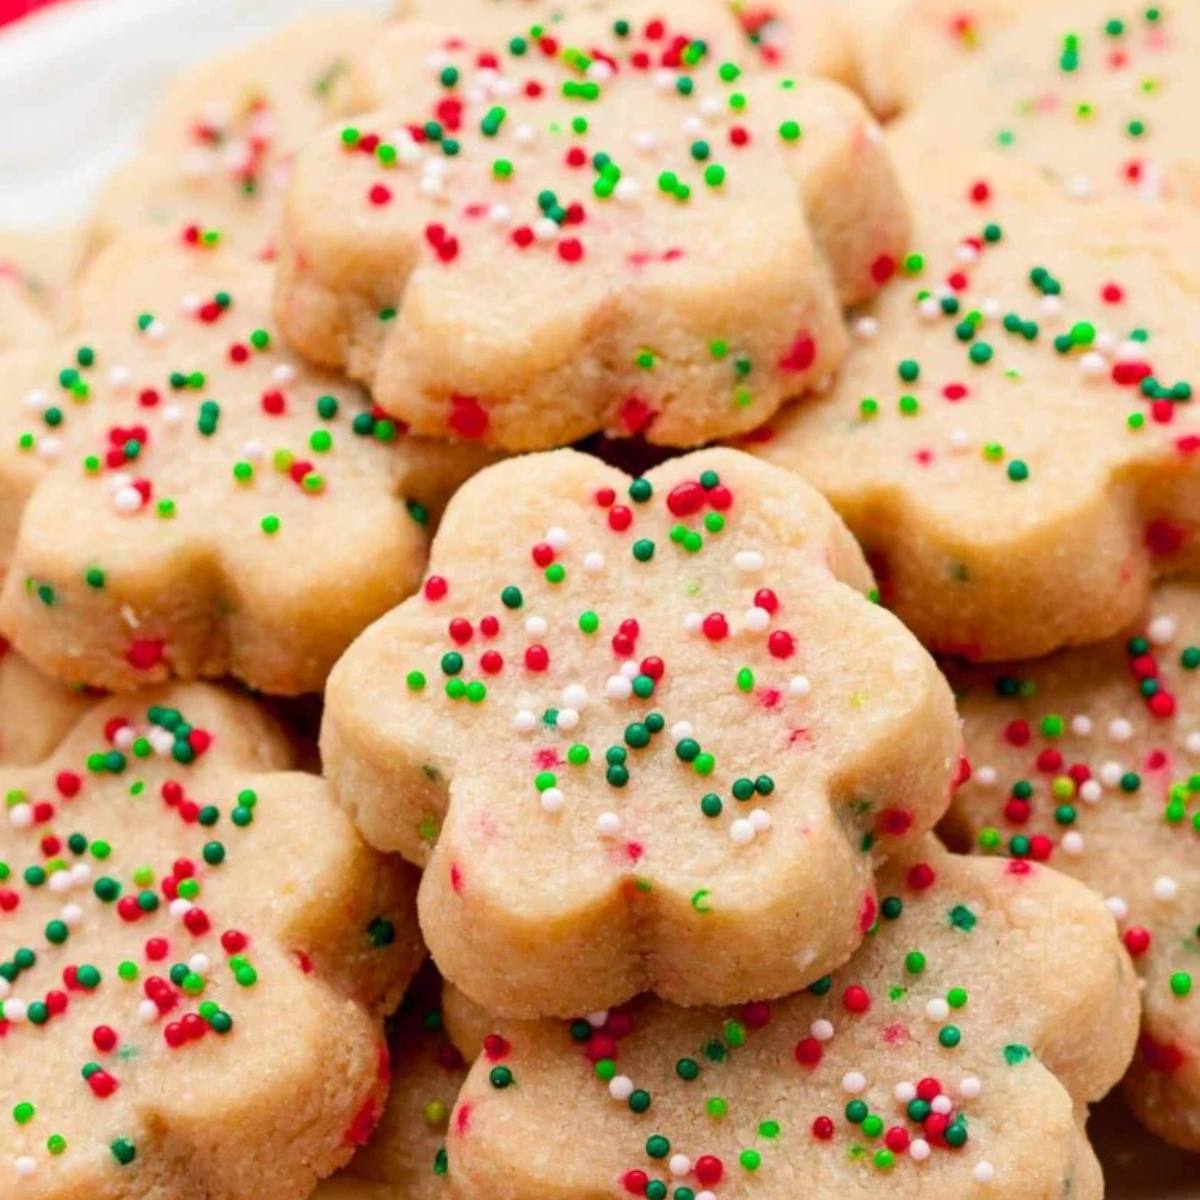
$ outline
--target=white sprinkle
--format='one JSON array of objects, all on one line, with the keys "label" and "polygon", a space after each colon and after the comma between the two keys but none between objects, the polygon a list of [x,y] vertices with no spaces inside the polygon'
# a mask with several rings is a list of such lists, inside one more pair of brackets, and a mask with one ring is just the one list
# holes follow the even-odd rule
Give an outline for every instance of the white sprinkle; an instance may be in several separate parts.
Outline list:
[{"label": "white sprinkle", "polygon": [[1104,787],[1111,788],[1119,784],[1123,771],[1121,765],[1112,761],[1106,761],[1099,770],[1099,780]]},{"label": "white sprinkle", "polygon": [[1082,835],[1077,831],[1069,831],[1063,835],[1061,842],[1062,850],[1068,855],[1073,857],[1081,855],[1084,849],[1084,840]]},{"label": "white sprinkle", "polygon": [[1167,614],[1153,618],[1148,627],[1148,636],[1150,641],[1156,645],[1162,646],[1170,643],[1176,635],[1177,628],[1175,620]]},{"label": "white sprinkle", "polygon": [[194,974],[203,976],[207,973],[210,967],[210,961],[207,955],[198,952],[189,959],[188,964],[189,968]]},{"label": "white sprinkle", "polygon": [[894,1098],[900,1103],[906,1105],[917,1097],[917,1091],[915,1085],[910,1081],[901,1081],[894,1086],[893,1091]]},{"label": "white sprinkle", "polygon": [[878,334],[879,324],[876,318],[864,315],[857,318],[853,321],[852,328],[855,335],[862,340],[871,340]]},{"label": "white sprinkle", "polygon": [[1132,725],[1130,721],[1124,718],[1115,718],[1110,723],[1108,727],[1109,736],[1115,741],[1121,743],[1128,741],[1132,735],[1133,731]]},{"label": "white sprinkle", "polygon": [[848,1093],[856,1095],[861,1093],[866,1089],[867,1083],[865,1075],[860,1071],[855,1070],[845,1073],[842,1079],[842,1089]]},{"label": "white sprinkle", "polygon": [[544,541],[557,551],[565,548],[569,543],[570,539],[566,530],[559,526],[555,526],[548,529]]},{"label": "white sprinkle", "polygon": [[1054,318],[1062,314],[1062,303],[1059,297],[1052,295],[1045,295],[1040,302],[1040,307],[1042,315],[1047,318]]},{"label": "white sprinkle", "polygon": [[701,614],[697,612],[692,612],[685,615],[683,619],[683,627],[686,633],[697,633],[701,631],[703,622],[703,618]]},{"label": "white sprinkle", "polygon": [[68,927],[73,928],[77,927],[83,919],[83,910],[79,905],[73,904],[68,904],[63,907],[60,914],[60,918]]},{"label": "white sprinkle", "polygon": [[696,1194],[695,1200],[717,1200],[716,1194],[706,1189]]},{"label": "white sprinkle", "polygon": [[759,551],[745,550],[735,553],[734,564],[738,570],[749,573],[760,571],[764,564],[763,556]]},{"label": "white sprinkle", "polygon": [[279,386],[285,386],[294,382],[297,376],[297,369],[292,363],[280,362],[271,369],[270,376],[271,382]]},{"label": "white sprinkle", "polygon": [[580,719],[580,714],[575,708],[564,707],[558,711],[556,722],[557,728],[567,731],[573,730],[578,726]]},{"label": "white sprinkle", "polygon": [[549,814],[557,813],[562,808],[564,801],[564,795],[562,791],[554,786],[543,791],[540,795],[540,803],[543,811]]},{"label": "white sprinkle", "polygon": [[1089,351],[1079,358],[1078,367],[1080,374],[1087,379],[1099,379],[1107,373],[1107,364],[1103,356],[1094,351]]},{"label": "white sprinkle", "polygon": [[627,699],[633,694],[633,686],[631,680],[622,675],[612,675],[607,679],[605,687],[607,696],[611,699],[618,700]]},{"label": "white sprinkle", "polygon": [[750,813],[748,818],[756,833],[762,833],[771,828],[772,822],[771,814],[766,810],[762,808],[755,808]]},{"label": "white sprinkle", "polygon": [[548,624],[545,618],[535,615],[526,618],[524,625],[525,632],[531,636],[538,637],[544,636],[548,630]]},{"label": "white sprinkle", "polygon": [[587,689],[579,683],[574,683],[566,686],[561,693],[561,698],[564,705],[577,710],[581,710],[587,707],[589,700],[589,695]]},{"label": "white sprinkle", "polygon": [[586,554],[583,561],[584,569],[590,573],[597,573],[603,570],[605,565],[604,555],[597,551],[593,551]]},{"label": "white sprinkle", "polygon": [[744,620],[746,628],[753,632],[760,632],[765,630],[770,623],[771,615],[766,609],[757,606],[750,609],[745,613]]},{"label": "white sprinkle", "polygon": [[614,812],[606,811],[597,818],[596,829],[602,836],[612,836],[619,832],[622,824],[619,816]]},{"label": "white sprinkle", "polygon": [[89,883],[92,877],[93,872],[91,866],[83,861],[75,864],[71,867],[69,872],[72,878],[73,886],[80,887]]},{"label": "white sprinkle", "polygon": [[638,180],[632,177],[626,176],[619,180],[614,190],[614,195],[619,202],[626,204],[631,204],[639,198],[642,188]]},{"label": "white sprinkle", "polygon": [[139,1022],[147,1025],[152,1024],[159,1019],[159,1011],[154,1002],[148,999],[144,999],[138,1004],[137,1015]]},{"label": "white sprinkle", "polygon": [[181,406],[177,404],[171,404],[164,407],[162,411],[162,419],[164,424],[170,427],[174,427],[180,425],[184,416],[183,411]]},{"label": "white sprinkle", "polygon": [[62,443],[60,438],[50,435],[43,435],[37,443],[37,453],[42,459],[52,460],[57,458],[61,453]]},{"label": "white sprinkle", "polygon": [[949,1096],[943,1094],[939,1094],[933,1098],[930,1104],[931,1111],[943,1115],[949,1114],[953,1108],[953,1103]]},{"label": "white sprinkle", "polygon": [[58,870],[51,875],[48,881],[49,890],[57,894],[61,894],[70,890],[72,886],[72,881],[69,871],[65,870]]},{"label": "white sprinkle", "polygon": [[531,125],[527,123],[522,123],[515,128],[514,133],[515,139],[519,145],[527,147],[533,144],[537,137],[536,129]]},{"label": "white sprinkle", "polygon": [[925,1010],[927,1018],[934,1022],[941,1022],[946,1020],[949,1015],[950,1008],[948,1002],[942,998],[933,998],[927,1002]]},{"label": "white sprinkle", "polygon": [[124,725],[118,730],[114,736],[113,741],[115,748],[124,751],[130,750],[136,740],[134,731],[132,727],[128,725]]},{"label": "white sprinkle", "polygon": [[14,1166],[16,1173],[19,1177],[26,1178],[33,1176],[37,1169],[37,1161],[31,1156],[24,1155],[14,1158]]},{"label": "white sprinkle", "polygon": [[133,377],[131,370],[123,365],[119,364],[113,366],[108,373],[109,386],[115,390],[122,390],[126,388],[132,383]]},{"label": "white sprinkle", "polygon": [[9,820],[12,827],[19,829],[25,829],[32,826],[34,818],[33,807],[27,803],[20,803],[9,809]]},{"label": "white sprinkle", "polygon": [[984,765],[975,769],[972,776],[975,782],[984,787],[991,787],[995,785],[997,778],[997,773],[995,768],[989,765]]},{"label": "white sprinkle", "polygon": [[733,821],[729,829],[729,837],[735,844],[742,845],[749,844],[755,838],[755,827],[748,819],[738,818]]},{"label": "white sprinkle", "polygon": [[587,1014],[585,1018],[591,1027],[597,1029],[602,1028],[607,1023],[609,1015],[609,1010],[596,1010]]},{"label": "white sprinkle", "polygon": [[835,1028],[829,1020],[822,1018],[814,1021],[810,1027],[810,1034],[817,1040],[823,1042],[830,1041],[833,1037],[835,1032]]},{"label": "white sprinkle", "polygon": [[1185,740],[1185,747],[1189,754],[1196,755],[1200,754],[1200,731],[1193,731],[1188,734]]},{"label": "white sprinkle", "polygon": [[958,451],[966,450],[970,445],[971,440],[969,432],[965,429],[960,427],[952,430],[949,436],[950,445],[953,450]]},{"label": "white sprinkle", "polygon": [[537,722],[536,715],[531,711],[527,709],[522,709],[517,712],[513,719],[513,727],[517,732],[524,733],[531,733],[536,726]]},{"label": "white sprinkle", "polygon": [[933,297],[927,297],[918,304],[918,312],[921,317],[928,321],[932,321],[942,317],[941,308],[938,300]]},{"label": "white sprinkle", "polygon": [[694,729],[690,722],[681,720],[673,724],[669,731],[669,735],[673,743],[677,743],[683,740],[694,736]]},{"label": "white sprinkle", "polygon": [[628,1076],[618,1075],[609,1082],[609,1091],[612,1098],[621,1102],[627,1101],[634,1089],[633,1081]]},{"label": "white sprinkle", "polygon": [[1169,902],[1175,900],[1178,892],[1178,884],[1174,878],[1167,876],[1157,876],[1153,882],[1152,889],[1154,897],[1160,901]]},{"label": "white sprinkle", "polygon": [[512,212],[510,206],[499,203],[495,203],[489,209],[489,218],[494,225],[503,228],[511,224],[512,218]]},{"label": "white sprinkle", "polygon": [[673,1176],[681,1178],[689,1174],[692,1165],[690,1160],[686,1155],[680,1154],[671,1155],[668,1165],[670,1171]]},{"label": "white sprinkle", "polygon": [[113,495],[113,505],[117,512],[123,515],[131,515],[139,511],[143,504],[142,494],[131,485],[120,489]]},{"label": "white sprinkle", "polygon": [[1079,714],[1072,718],[1071,725],[1072,732],[1078,736],[1085,737],[1090,735],[1093,729],[1093,723],[1090,717],[1083,714]]},{"label": "white sprinkle", "polygon": [[558,235],[559,227],[555,221],[547,217],[542,217],[535,221],[532,228],[536,239],[542,242],[547,242],[555,239]]},{"label": "white sprinkle", "polygon": [[1124,920],[1128,914],[1128,906],[1126,902],[1122,897],[1114,895],[1107,898],[1104,903],[1114,917],[1118,922]]},{"label": "white sprinkle", "polygon": [[960,1081],[959,1088],[960,1095],[967,1099],[973,1099],[978,1097],[982,1091],[982,1086],[978,1078],[971,1076],[967,1076]]},{"label": "white sprinkle", "polygon": [[194,906],[189,900],[180,897],[171,901],[168,910],[171,916],[180,919],[186,915]]},{"label": "white sprinkle", "polygon": [[811,685],[809,679],[803,675],[797,675],[792,677],[789,683],[789,694],[794,697],[799,698],[806,698],[811,692]]},{"label": "white sprinkle", "polygon": [[11,1024],[18,1024],[23,1022],[27,1015],[27,1006],[25,1002],[16,998],[6,1000],[4,1010],[4,1018]]},{"label": "white sprinkle", "polygon": [[991,1183],[995,1176],[995,1171],[993,1166],[987,1161],[980,1161],[974,1168],[973,1174],[976,1180],[981,1183],[986,1184]]},{"label": "white sprinkle", "polygon": [[24,401],[25,406],[35,412],[41,412],[48,406],[49,402],[46,392],[42,389],[34,389],[25,394]]},{"label": "white sprinkle", "polygon": [[929,1143],[924,1138],[915,1138],[909,1145],[908,1152],[911,1158],[917,1162],[923,1162],[929,1158],[931,1151]]}]

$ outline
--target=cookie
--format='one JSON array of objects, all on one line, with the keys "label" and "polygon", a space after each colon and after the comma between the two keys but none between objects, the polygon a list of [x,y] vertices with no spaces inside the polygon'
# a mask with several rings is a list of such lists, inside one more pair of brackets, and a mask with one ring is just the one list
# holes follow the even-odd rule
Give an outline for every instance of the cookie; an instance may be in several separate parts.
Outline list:
[{"label": "cookie", "polygon": [[768,3],[757,0],[730,0],[729,7],[741,25],[745,35],[767,65],[799,74],[813,74],[836,80],[848,86],[855,86],[857,77],[852,45],[837,5],[829,0],[804,0],[803,4],[786,1]]},{"label": "cookie", "polygon": [[93,701],[80,690],[70,688],[39,673],[0,637],[0,765],[35,763],[45,757]]},{"label": "cookie", "polygon": [[1116,1081],[1134,1049],[1137,982],[1103,905],[1087,888],[1041,865],[951,856],[931,838],[888,863],[880,876],[882,907],[862,948],[845,967],[790,998],[723,1009],[681,1009],[650,997],[573,1020],[503,1023],[487,1038],[451,1117],[447,1156],[457,1196],[576,1200],[631,1196],[775,1200],[913,1196],[942,1200],[1063,1196],[1100,1200],[1104,1182],[1084,1129],[1087,1107]]},{"label": "cookie", "polygon": [[1048,175],[1071,198],[1165,198],[1200,204],[1200,157],[1191,123],[1198,95],[1192,68],[1200,51],[1200,10],[1186,3],[1151,7],[1088,2],[1042,7],[992,41],[967,67],[937,80],[895,130],[909,161],[995,147]]},{"label": "cookie", "polygon": [[234,675],[262,691],[290,694],[320,690],[330,665],[361,629],[412,591],[423,571],[430,521],[458,481],[486,459],[482,450],[412,439],[345,380],[304,365],[282,344],[270,321],[271,269],[228,248],[176,234],[145,232],[117,242],[92,264],[80,287],[76,324],[44,353],[6,368],[0,393],[0,560],[9,566],[0,600],[0,628],[38,667],[66,681],[120,690],[173,677]]},{"label": "cookie", "polygon": [[377,1195],[383,1200],[436,1200],[445,1195],[446,1164],[445,1139],[449,1116],[467,1072],[463,1056],[445,1032],[441,1000],[441,981],[430,968],[419,975],[400,1010],[390,1022],[392,1086],[388,1104],[370,1142],[359,1151],[347,1167],[320,1188],[312,1200],[366,1200]]},{"label": "cookie", "polygon": [[993,661],[1036,655],[1113,635],[1140,612],[1153,577],[1188,565],[1195,552],[1194,525],[1200,517],[1200,428],[1190,399],[1200,350],[1197,274],[1179,248],[1200,243],[1200,220],[1188,210],[1154,211],[1139,203],[1066,206],[1057,187],[1015,164],[986,157],[913,167],[909,183],[921,219],[904,275],[855,325],[860,343],[826,395],[795,406],[754,436],[747,448],[800,473],[828,497],[863,544],[887,601],[927,644],[945,653]]},{"label": "cookie", "polygon": [[1132,1107],[1155,1134],[1200,1152],[1200,868],[1195,845],[1199,833],[1200,681],[1192,678],[1200,662],[1200,588],[1191,583],[1172,583],[1157,588],[1148,614],[1124,637],[1063,652],[1046,660],[956,673],[974,773],[954,803],[949,830],[964,847],[1052,863],[1097,890],[1113,912],[1144,984],[1141,1039],[1125,1088]]},{"label": "cookie", "polygon": [[822,499],[795,478],[733,451],[715,450],[678,458],[636,480],[572,450],[513,460],[483,471],[454,496],[437,537],[423,590],[360,637],[331,674],[321,738],[326,774],[370,843],[426,866],[420,899],[425,938],[442,973],[489,1010],[507,1015],[568,1015],[652,990],[681,1003],[728,1002],[794,990],[848,958],[875,915],[874,869],[882,858],[925,832],[943,813],[959,763],[959,732],[949,691],[932,661],[892,616],[865,599],[872,580],[852,539]]},{"label": "cookie", "polygon": [[5,943],[0,963],[0,1084],[7,1112],[0,1128],[0,1181],[4,1194],[42,1200],[82,1196],[128,1199],[202,1194],[215,1200],[301,1200],[369,1135],[387,1090],[387,1060],[381,1016],[397,998],[422,957],[413,911],[414,872],[366,848],[318,778],[290,771],[286,738],[253,703],[207,685],[193,683],[110,699],[90,710],[44,763],[0,771],[7,816],[0,828],[0,897]]},{"label": "cookie", "polygon": [[141,147],[131,160],[112,174],[94,213],[90,235],[93,248],[101,247],[124,232],[152,225],[172,230],[185,224],[233,238],[240,249],[249,254],[273,255],[280,212],[292,159],[299,146],[331,116],[330,100],[337,81],[354,56],[367,45],[377,29],[378,19],[367,12],[348,9],[310,16],[248,46],[200,63],[179,76],[150,116]]},{"label": "cookie", "polygon": [[731,16],[718,7],[665,0],[633,6],[635,19],[573,14],[550,28],[515,26],[512,37],[464,36],[460,25],[403,22],[377,39],[346,86],[351,103],[383,106],[318,135],[297,159],[285,211],[277,304],[281,329],[305,355],[367,381],[378,404],[416,430],[520,450],[552,448],[601,430],[681,447],[752,427],[835,368],[846,350],[840,305],[872,295],[893,270],[907,239],[907,220],[876,125],[853,94],[825,80],[786,79],[736,65],[745,43]]},{"label": "cookie", "polygon": [[54,324],[65,312],[68,286],[77,271],[81,250],[81,239],[78,230],[65,228],[40,234],[24,234],[0,229],[0,352],[40,345],[51,333]]}]

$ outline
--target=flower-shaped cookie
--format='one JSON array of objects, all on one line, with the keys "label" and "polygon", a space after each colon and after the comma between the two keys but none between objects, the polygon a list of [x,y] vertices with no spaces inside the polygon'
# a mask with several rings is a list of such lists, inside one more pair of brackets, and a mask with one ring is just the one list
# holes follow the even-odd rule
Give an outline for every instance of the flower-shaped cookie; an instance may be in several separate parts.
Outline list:
[{"label": "flower-shaped cookie", "polygon": [[297,160],[286,205],[277,310],[282,329],[304,354],[368,381],[379,404],[417,430],[520,449],[551,448],[600,430],[672,445],[691,445],[755,426],[834,369],[846,349],[839,303],[864,299],[891,274],[907,240],[907,219],[877,127],[856,98],[833,83],[743,71],[732,58],[747,47],[733,19],[720,5],[664,0],[639,5],[629,20],[602,10],[470,36],[454,23],[400,22],[379,38],[346,85],[350,104],[383,107],[318,135]]},{"label": "flower-shaped cookie", "polygon": [[76,298],[78,317],[70,333],[39,355],[15,355],[0,383],[0,561],[9,560],[0,606],[0,629],[37,665],[62,679],[118,690],[167,678],[233,674],[265,692],[319,691],[329,667],[360,629],[412,591],[424,567],[430,516],[460,479],[485,459],[480,450],[412,439],[345,381],[298,363],[277,340],[268,317],[272,269],[204,241],[154,232],[114,243],[91,267]]},{"label": "flower-shaped cookie", "polygon": [[491,1011],[515,1015],[560,1015],[622,1001],[646,989],[682,1003],[731,1002],[794,990],[849,958],[876,914],[873,874],[879,861],[929,828],[942,815],[959,768],[959,733],[949,690],[931,660],[895,618],[863,597],[871,577],[845,528],[818,495],[793,477],[731,450],[714,450],[677,458],[637,480],[572,450],[523,458],[488,469],[456,493],[436,540],[423,591],[368,630],[333,670],[327,693],[322,750],[328,776],[369,842],[426,865],[420,900],[425,939],[443,974]]},{"label": "flower-shaped cookie", "polygon": [[1166,196],[1200,205],[1200,154],[1192,127],[1200,91],[1194,68],[1200,49],[1200,11],[1195,4],[1103,5],[1088,0],[1036,10],[995,39],[969,65],[938,80],[894,132],[908,161],[995,147],[1038,168],[1074,198],[1139,196],[1154,199]]},{"label": "flower-shaped cookie", "polygon": [[502,1023],[486,1040],[450,1118],[449,1169],[459,1197],[576,1200],[644,1196],[651,1200],[777,1200],[917,1196],[931,1200],[1012,1200],[1069,1195],[1075,1200],[1101,1200],[1103,1179],[1084,1129],[1087,1107],[1118,1079],[1134,1048],[1137,982],[1101,901],[1078,883],[1038,865],[955,857],[930,839],[883,869],[881,911],[863,947],[845,967],[792,997],[730,1009],[681,1009],[651,998],[565,1022]]},{"label": "flower-shaped cookie", "polygon": [[1194,552],[1200,509],[1200,423],[1190,402],[1200,355],[1200,274],[1179,249],[1200,243],[1200,218],[1186,210],[1166,211],[1136,204],[1065,205],[1057,188],[1018,165],[989,157],[914,168],[909,182],[922,217],[906,275],[855,325],[864,343],[851,355],[827,395],[797,406],[751,438],[755,452],[798,471],[830,499],[864,546],[886,601],[927,644],[943,652],[992,661],[1035,655],[1113,635],[1140,612],[1153,576],[1181,567]]},{"label": "flower-shaped cookie", "polygon": [[0,765],[19,764],[38,762],[49,753],[92,702],[81,689],[73,689],[38,672],[0,637]]},{"label": "flower-shaped cookie", "polygon": [[32,1200],[200,1195],[217,1200],[300,1200],[369,1136],[382,1105],[388,1077],[381,1014],[396,1000],[423,953],[414,922],[412,869],[366,848],[316,777],[290,772],[286,740],[253,702],[195,683],[98,703],[43,764],[0,771],[5,810],[0,825],[0,1088],[6,1112],[0,1126],[0,1192]]},{"label": "flower-shaped cookie", "polygon": [[341,9],[307,18],[239,50],[206,60],[178,77],[153,114],[137,154],[111,176],[94,214],[90,235],[93,245],[103,245],[122,233],[152,225],[174,229],[188,224],[233,238],[243,253],[273,255],[289,170],[296,150],[330,117],[337,84],[353,59],[377,32],[378,20],[364,11]]},{"label": "flower-shaped cookie", "polygon": [[447,1168],[445,1145],[448,1118],[467,1071],[463,1056],[445,1032],[441,1004],[441,982],[432,968],[422,971],[390,1025],[392,1087],[388,1103],[370,1142],[359,1151],[346,1168],[319,1188],[313,1200],[420,1200],[434,1200],[443,1195]]},{"label": "flower-shaped cookie", "polygon": [[1124,638],[1066,651],[1046,660],[957,672],[973,774],[948,818],[949,833],[979,850],[1049,861],[1099,891],[1119,921],[1125,942],[1144,981],[1141,1045],[1125,1087],[1132,1107],[1154,1132],[1194,1151],[1200,1148],[1200,773],[1200,588],[1188,582],[1157,588],[1149,614]]}]

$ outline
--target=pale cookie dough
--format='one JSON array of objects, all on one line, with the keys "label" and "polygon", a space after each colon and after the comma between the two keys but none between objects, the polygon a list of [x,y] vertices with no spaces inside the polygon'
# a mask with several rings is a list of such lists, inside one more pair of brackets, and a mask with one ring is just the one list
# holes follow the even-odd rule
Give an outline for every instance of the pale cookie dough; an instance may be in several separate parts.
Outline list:
[{"label": "pale cookie dough", "polygon": [[863,947],[846,966],[793,997],[728,1009],[681,1009],[651,998],[563,1022],[500,1023],[486,1039],[449,1121],[449,1170],[459,1198],[599,1200],[643,1196],[651,1200],[840,1200],[846,1196],[940,1200],[1101,1200],[1102,1176],[1084,1129],[1088,1106],[1118,1079],[1133,1050],[1137,1019],[1137,982],[1102,902],[1077,883],[1040,865],[953,857],[931,839],[907,850],[880,873],[881,911]]},{"label": "pale cookie dough", "polygon": [[751,439],[748,448],[798,472],[826,494],[862,543],[888,602],[925,643],[942,652],[991,661],[1030,656],[1112,635],[1140,613],[1152,577],[1195,560],[1195,527],[1200,518],[1200,426],[1191,399],[1200,352],[1200,270],[1186,251],[1200,244],[1200,217],[1184,209],[1167,211],[1136,203],[1074,206],[1029,170],[993,157],[969,158],[936,168],[914,164],[908,182],[921,219],[904,277],[853,323],[860,343],[826,395],[797,405]]},{"label": "pale cookie dough", "polygon": [[287,202],[277,301],[280,327],[304,354],[367,381],[378,403],[421,433],[448,435],[514,449],[552,448],[600,430],[682,447],[753,427],[836,368],[846,348],[839,304],[869,297],[891,273],[907,241],[907,218],[877,126],[853,94],[828,81],[772,75],[735,65],[748,50],[733,18],[719,7],[664,0],[635,5],[632,20],[587,14],[505,37],[466,35],[454,24],[398,23],[377,40],[346,84],[350,103],[383,106],[318,135],[297,161]]},{"label": "pale cookie dough", "polygon": [[64,228],[37,234],[24,234],[0,229],[0,352],[41,345],[50,335],[53,327],[64,315],[69,284],[77,272],[81,251],[81,235],[77,229]]},{"label": "pale cookie dough", "polygon": [[875,867],[941,817],[960,766],[958,726],[949,692],[931,660],[895,618],[862,596],[873,584],[855,543],[826,504],[798,479],[735,452],[715,449],[676,459],[637,480],[572,450],[514,460],[481,472],[449,504],[422,592],[364,633],[331,674],[321,741],[327,776],[369,842],[426,866],[420,900],[425,939],[442,973],[489,1010],[511,1015],[566,1015],[653,990],[680,1003],[730,1002],[791,991],[849,958],[875,916]]},{"label": "pale cookie dough", "polygon": [[65,680],[119,690],[170,677],[219,676],[227,672],[268,693],[319,691],[331,664],[363,627],[412,592],[424,568],[429,525],[448,492],[486,458],[479,449],[412,439],[343,379],[304,365],[281,344],[270,319],[271,269],[230,249],[146,230],[115,244],[94,262],[80,286],[77,323],[42,355],[21,354],[0,371],[0,562],[9,566],[0,600],[0,628],[37,666]]},{"label": "pale cookie dough", "polygon": [[181,1195],[221,1200],[301,1200],[370,1136],[386,1095],[388,1074],[382,1019],[420,962],[412,869],[366,848],[318,778],[290,771],[286,738],[254,704],[208,685],[190,684],[103,701],[86,714],[50,757],[36,766],[0,770],[5,809],[0,825],[0,1090],[6,1109],[0,1127],[0,1194],[24,1200],[164,1200]]},{"label": "pale cookie dough", "polygon": [[47,755],[94,700],[81,689],[71,688],[40,673],[0,638],[0,765],[25,764],[39,761]]},{"label": "pale cookie dough", "polygon": [[346,1168],[319,1189],[312,1200],[364,1200],[377,1196],[391,1200],[437,1200],[445,1195],[447,1168],[445,1145],[448,1118],[467,1073],[464,1058],[445,1032],[441,1001],[441,980],[428,968],[417,979],[399,1012],[389,1021],[392,1083],[388,1104],[371,1141],[362,1148]]},{"label": "pale cookie dough", "polygon": [[185,225],[230,236],[244,253],[273,256],[280,211],[293,156],[302,143],[331,117],[331,99],[340,75],[377,32],[379,21],[367,12],[350,9],[308,17],[249,46],[202,63],[179,76],[151,116],[139,152],[112,176],[97,206],[90,233],[92,247],[101,247],[123,232],[149,225],[175,229]]},{"label": "pale cookie dough", "polygon": [[898,158],[911,163],[993,147],[1040,169],[1071,199],[1126,197],[1179,200],[1200,205],[1200,154],[1194,124],[1200,89],[1194,68],[1200,56],[1200,7],[1189,2],[1151,6],[1091,1],[1044,7],[1001,35],[966,68],[941,78],[892,132]]},{"label": "pale cookie dough", "polygon": [[955,673],[974,773],[953,806],[948,830],[965,846],[1049,862],[1095,888],[1114,912],[1144,984],[1140,1049],[1125,1083],[1130,1104],[1155,1134],[1200,1152],[1200,802],[1200,586],[1177,582],[1157,588],[1149,613],[1124,636],[1042,660]]}]

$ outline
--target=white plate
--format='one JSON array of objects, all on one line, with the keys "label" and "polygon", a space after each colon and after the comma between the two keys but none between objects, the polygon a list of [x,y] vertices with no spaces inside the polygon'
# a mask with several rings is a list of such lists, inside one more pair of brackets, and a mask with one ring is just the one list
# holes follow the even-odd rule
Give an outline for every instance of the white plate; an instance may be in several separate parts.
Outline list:
[{"label": "white plate", "polygon": [[[309,12],[346,6],[345,0],[76,0],[47,8],[0,30],[0,223],[1,228],[32,231],[73,221],[86,215],[106,175],[133,148],[147,115],[162,89],[183,66],[260,37]],[[355,0],[356,7],[389,8],[387,0]]]}]

